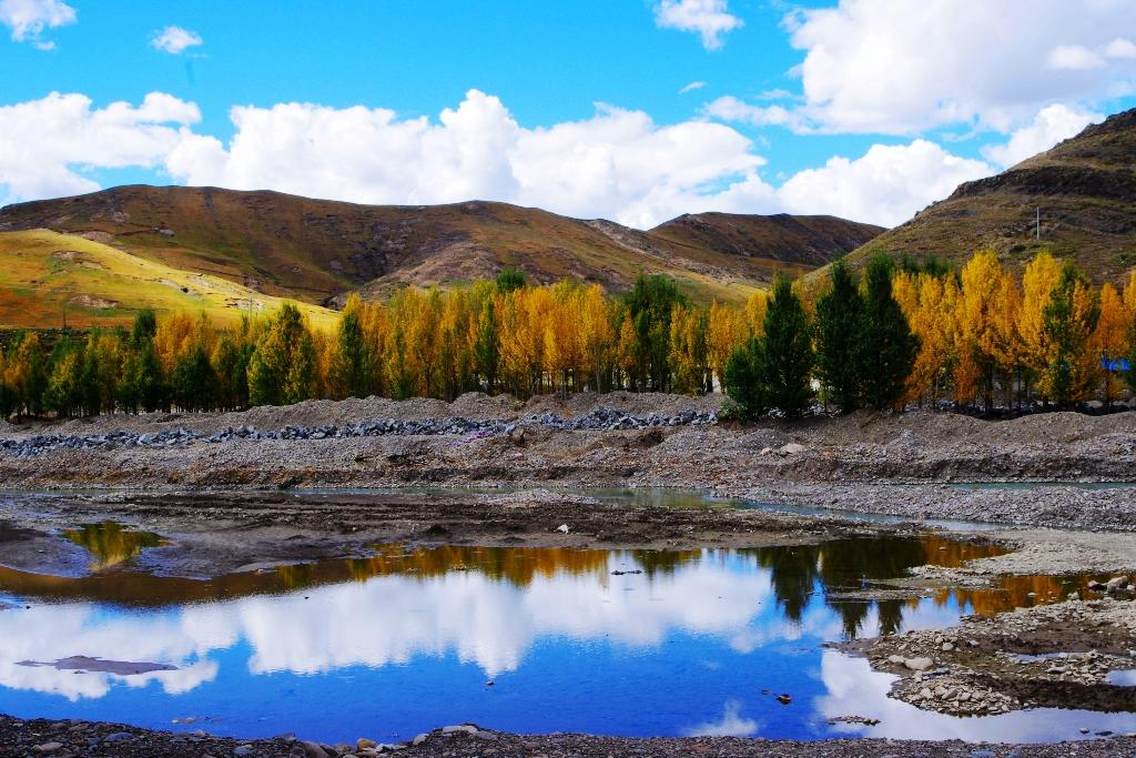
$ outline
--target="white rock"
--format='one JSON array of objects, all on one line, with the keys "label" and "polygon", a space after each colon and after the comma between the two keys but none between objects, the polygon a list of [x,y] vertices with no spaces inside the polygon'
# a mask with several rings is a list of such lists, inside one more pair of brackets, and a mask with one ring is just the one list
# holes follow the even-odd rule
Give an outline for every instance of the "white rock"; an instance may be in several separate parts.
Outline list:
[{"label": "white rock", "polygon": [[557,531],[564,534],[568,534],[570,530],[569,526],[566,524],[561,524],[557,529]]},{"label": "white rock", "polygon": [[904,664],[909,670],[916,671],[925,671],[930,669],[934,664],[932,659],[928,657],[905,658]]}]

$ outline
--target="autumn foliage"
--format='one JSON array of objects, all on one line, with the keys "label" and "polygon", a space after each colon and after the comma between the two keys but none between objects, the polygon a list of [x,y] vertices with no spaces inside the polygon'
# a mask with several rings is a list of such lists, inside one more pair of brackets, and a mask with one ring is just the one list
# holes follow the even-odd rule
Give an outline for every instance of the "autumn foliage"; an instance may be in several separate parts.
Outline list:
[{"label": "autumn foliage", "polygon": [[1105,361],[1131,357],[1136,326],[1136,275],[1123,287],[1094,287],[1072,267],[1042,252],[1018,276],[1006,269],[992,252],[979,252],[958,272],[877,261],[863,282],[841,267],[834,272],[834,289],[815,302],[801,302],[785,281],[773,295],[759,290],[743,305],[693,303],[666,277],[641,277],[627,294],[611,297],[600,286],[565,280],[551,285],[527,285],[519,273],[450,290],[407,288],[382,302],[349,298],[333,331],[314,328],[294,305],[228,327],[194,314],[139,315],[132,330],[105,330],[53,339],[31,331],[13,337],[0,355],[0,414],[75,416],[114,412],[224,410],[321,398],[421,396],[452,399],[465,392],[509,393],[521,398],[540,393],[618,390],[705,393],[727,388],[747,395],[760,412],[783,405],[786,416],[806,412],[812,395],[832,410],[951,402],[987,410],[1045,404],[1064,406],[1097,398],[1109,404],[1126,394],[1133,374],[1105,369]]}]

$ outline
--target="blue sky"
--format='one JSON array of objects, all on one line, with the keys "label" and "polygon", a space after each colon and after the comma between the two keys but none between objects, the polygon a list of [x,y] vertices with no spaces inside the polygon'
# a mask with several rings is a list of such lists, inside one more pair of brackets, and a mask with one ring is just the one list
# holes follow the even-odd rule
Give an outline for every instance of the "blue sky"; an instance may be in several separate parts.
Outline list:
[{"label": "blue sky", "polygon": [[707,210],[832,213],[884,224],[898,223],[965,180],[993,173],[1116,111],[1132,106],[1136,64],[1136,5],[1126,0],[1014,0],[972,8],[964,19],[950,0],[835,0],[790,4],[781,0],[577,0],[573,2],[361,0],[167,3],[123,0],[0,0],[0,71],[0,203],[79,192],[123,182],[208,183],[245,189],[264,188],[365,202],[430,203],[485,197],[647,226],[679,213]]}]

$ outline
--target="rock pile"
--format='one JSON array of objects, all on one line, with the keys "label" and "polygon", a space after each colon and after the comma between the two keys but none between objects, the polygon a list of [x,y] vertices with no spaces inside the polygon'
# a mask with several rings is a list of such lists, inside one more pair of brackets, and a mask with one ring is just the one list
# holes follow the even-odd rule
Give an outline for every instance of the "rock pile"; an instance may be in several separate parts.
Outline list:
[{"label": "rock pile", "polygon": [[162,448],[183,446],[198,443],[220,443],[238,440],[321,440],[384,436],[432,436],[443,435],[485,437],[516,434],[526,427],[537,427],[560,431],[609,431],[653,429],[715,424],[718,416],[714,411],[685,410],[672,415],[649,414],[640,416],[605,407],[599,407],[580,417],[565,418],[551,411],[535,414],[516,420],[495,419],[475,420],[461,417],[415,420],[390,419],[352,422],[343,425],[289,426],[274,430],[260,430],[252,426],[228,427],[210,434],[181,427],[152,433],[118,431],[93,435],[38,435],[30,437],[0,439],[0,452],[17,457],[29,457],[60,449],[85,450],[130,447]]}]

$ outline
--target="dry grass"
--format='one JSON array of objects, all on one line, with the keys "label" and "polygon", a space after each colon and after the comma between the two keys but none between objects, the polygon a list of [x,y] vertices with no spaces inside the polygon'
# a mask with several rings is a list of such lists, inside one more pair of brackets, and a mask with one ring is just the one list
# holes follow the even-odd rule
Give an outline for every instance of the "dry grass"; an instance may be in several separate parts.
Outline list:
[{"label": "dry grass", "polygon": [[[69,327],[111,326],[130,322],[138,310],[149,308],[159,312],[202,312],[220,323],[234,323],[247,314],[275,310],[284,300],[262,294],[217,276],[178,270],[81,237],[42,230],[0,233],[0,328],[55,328],[63,325],[64,316]],[[322,307],[305,304],[300,306],[316,327],[329,327],[334,321],[335,313]]]}]

